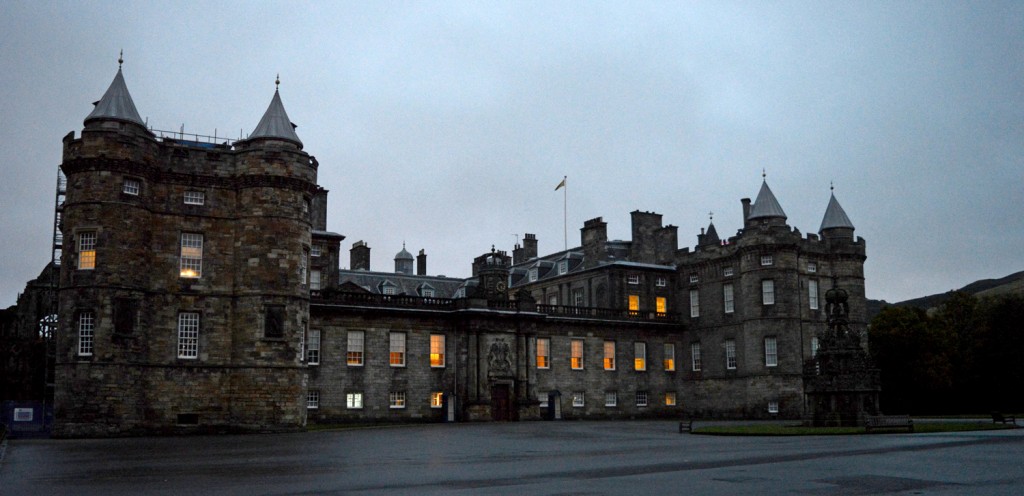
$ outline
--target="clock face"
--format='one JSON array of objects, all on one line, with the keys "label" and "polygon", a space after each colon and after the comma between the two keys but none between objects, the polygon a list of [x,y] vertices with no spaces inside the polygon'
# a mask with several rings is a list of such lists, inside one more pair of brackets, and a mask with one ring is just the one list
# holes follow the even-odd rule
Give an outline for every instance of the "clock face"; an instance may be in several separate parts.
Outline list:
[{"label": "clock face", "polygon": [[500,281],[495,284],[495,290],[499,292],[504,292],[506,289],[506,285],[504,282]]}]

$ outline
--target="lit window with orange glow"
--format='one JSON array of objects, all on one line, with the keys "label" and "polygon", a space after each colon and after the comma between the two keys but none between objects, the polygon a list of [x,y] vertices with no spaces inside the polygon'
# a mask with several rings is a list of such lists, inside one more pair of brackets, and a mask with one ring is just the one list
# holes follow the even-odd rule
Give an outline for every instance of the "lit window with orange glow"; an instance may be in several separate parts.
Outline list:
[{"label": "lit window with orange glow", "polygon": [[583,358],[584,341],[581,339],[573,339],[571,342],[571,368],[575,370],[582,370],[584,365]]},{"label": "lit window with orange glow", "polygon": [[181,233],[180,272],[180,277],[187,278],[200,278],[202,274],[203,239],[203,235],[195,233]]},{"label": "lit window with orange glow", "polygon": [[677,398],[675,392],[665,392],[665,406],[677,406]]},{"label": "lit window with orange glow", "polygon": [[440,368],[445,366],[445,335],[433,334],[430,337],[430,363],[431,367]]},{"label": "lit window with orange glow", "polygon": [[430,404],[431,408],[443,408],[443,392],[432,392],[430,398]]},{"label": "lit window with orange glow", "polygon": [[604,341],[604,369],[611,371],[615,370],[615,341]]},{"label": "lit window with orange glow", "polygon": [[538,369],[546,369],[550,368],[550,338],[538,338],[536,341],[536,365]]},{"label": "lit window with orange glow", "polygon": [[667,299],[664,297],[656,297],[656,309],[657,313],[662,314],[667,313]]},{"label": "lit window with orange glow", "polygon": [[675,363],[675,345],[672,343],[665,343],[664,346],[663,358],[664,370],[667,371],[675,371],[676,366]]},{"label": "lit window with orange glow", "polygon": [[639,295],[628,295],[628,307],[630,312],[633,313],[640,311],[640,299]]},{"label": "lit window with orange glow", "polygon": [[642,342],[634,343],[635,352],[634,363],[634,367],[636,371],[646,371],[646,343]]},{"label": "lit window with orange glow", "polygon": [[406,357],[406,337],[405,333],[399,332],[391,332],[389,339],[389,362],[392,367],[404,367],[406,364],[405,355]]},{"label": "lit window with orange glow", "polygon": [[78,234],[78,269],[85,270],[91,270],[95,268],[96,260],[96,244],[97,236],[96,232],[91,231],[89,232],[82,232]]},{"label": "lit window with orange glow", "polygon": [[363,366],[364,362],[364,335],[363,331],[349,331],[347,335],[347,344],[346,361],[348,366]]}]

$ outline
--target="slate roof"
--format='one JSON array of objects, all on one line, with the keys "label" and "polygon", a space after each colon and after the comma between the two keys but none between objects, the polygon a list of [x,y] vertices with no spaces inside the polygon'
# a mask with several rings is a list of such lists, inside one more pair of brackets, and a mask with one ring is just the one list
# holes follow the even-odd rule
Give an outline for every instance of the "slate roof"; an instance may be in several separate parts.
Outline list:
[{"label": "slate roof", "polygon": [[94,103],[95,107],[89,115],[85,118],[84,123],[97,119],[119,120],[134,123],[146,127],[138,112],[128,90],[120,66],[114,79],[100,100]]},{"label": "slate roof", "polygon": [[832,228],[844,228],[855,229],[849,218],[835,197],[833,192],[830,198],[827,208],[818,232]]},{"label": "slate roof", "polygon": [[303,145],[295,131],[295,126],[289,119],[282,102],[278,90],[275,90],[271,103],[255,129],[248,137],[249,140],[261,138],[269,138],[286,140],[295,143],[301,149]]},{"label": "slate roof", "polygon": [[408,274],[377,272],[358,270],[340,270],[339,275],[339,286],[348,283],[354,284],[374,294],[383,294],[383,289],[386,285],[395,287],[394,295],[422,296],[422,288],[430,288],[434,290],[434,298],[454,298],[458,289],[467,282],[463,279],[451,278],[436,276],[425,276]]},{"label": "slate roof", "polygon": [[761,188],[751,209],[748,218],[750,220],[762,218],[770,218],[779,217],[785,220],[787,217],[779,203],[765,181],[763,181]]}]

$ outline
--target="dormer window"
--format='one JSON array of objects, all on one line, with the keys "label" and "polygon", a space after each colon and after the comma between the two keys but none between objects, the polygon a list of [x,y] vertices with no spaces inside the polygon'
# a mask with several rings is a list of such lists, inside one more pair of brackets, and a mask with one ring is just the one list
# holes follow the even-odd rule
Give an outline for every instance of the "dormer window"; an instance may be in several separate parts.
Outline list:
[{"label": "dormer window", "polygon": [[141,188],[141,183],[138,179],[130,178],[126,178],[123,183],[122,192],[126,194],[133,195],[139,195]]},{"label": "dormer window", "polygon": [[396,287],[392,285],[385,285],[382,289],[382,294],[387,295],[395,295],[396,293]]},{"label": "dormer window", "polygon": [[534,267],[535,268],[530,268],[528,272],[528,280],[529,282],[533,282],[537,281],[538,277],[538,268]]},{"label": "dormer window", "polygon": [[638,285],[640,283],[640,279],[639,275],[634,274],[628,276],[627,279],[628,284],[634,285]]},{"label": "dormer window", "polygon": [[563,260],[558,262],[558,274],[561,275],[566,274],[568,271],[568,262],[567,260]]},{"label": "dormer window", "polygon": [[760,262],[761,266],[769,266],[773,265],[773,256],[771,255],[763,255],[761,256],[761,260]]}]

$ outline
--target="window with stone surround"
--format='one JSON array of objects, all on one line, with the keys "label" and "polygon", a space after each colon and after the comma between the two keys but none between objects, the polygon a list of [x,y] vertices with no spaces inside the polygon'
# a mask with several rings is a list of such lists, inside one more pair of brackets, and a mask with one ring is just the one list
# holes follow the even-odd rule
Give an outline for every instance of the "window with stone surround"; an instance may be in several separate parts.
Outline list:
[{"label": "window with stone surround", "polygon": [[363,409],[363,394],[360,392],[351,392],[346,394],[346,409]]},{"label": "window with stone surround", "polygon": [[810,273],[816,273],[817,271],[817,263],[815,262],[808,262],[807,265],[807,272]]},{"label": "window with stone surround", "polygon": [[694,284],[695,284],[699,282],[699,278],[697,274],[693,273],[689,275],[689,283]]},{"label": "window with stone surround", "polygon": [[441,334],[430,334],[430,364],[432,368],[441,368],[445,367],[445,335]]},{"label": "window with stone surround", "polygon": [[198,312],[180,312],[178,322],[178,336],[177,357],[180,359],[198,359],[199,330],[200,317]]},{"label": "window with stone surround", "polygon": [[406,363],[406,334],[403,332],[391,332],[389,336],[389,364],[393,367],[405,367]]},{"label": "window with stone surround", "polygon": [[572,394],[572,407],[585,407],[585,392],[581,391],[574,391]]},{"label": "window with stone surround", "polygon": [[656,297],[656,312],[661,315],[667,314],[667,298],[659,296],[660,297]]},{"label": "window with stone surround", "polygon": [[818,281],[814,279],[808,280],[808,288],[809,308],[813,310],[819,309],[819,296]]},{"label": "window with stone surround", "polygon": [[203,234],[195,233],[181,233],[180,242],[180,277],[185,278],[200,278],[202,274],[203,244],[204,240]]},{"label": "window with stone surround", "polygon": [[307,409],[318,409],[320,401],[320,390],[307,390],[307,403],[306,405]]},{"label": "window with stone surround", "polygon": [[308,337],[306,347],[306,361],[308,365],[318,365],[320,362],[320,353],[321,335],[320,330],[312,329],[308,331]]},{"label": "window with stone surround", "polygon": [[760,258],[760,264],[763,266],[769,266],[773,265],[774,261],[773,259],[773,255],[762,255]]},{"label": "window with stone surround", "polygon": [[736,348],[735,341],[731,339],[725,341],[725,348],[726,368],[730,370],[735,370],[737,366]]},{"label": "window with stone surround", "polygon": [[701,371],[702,369],[701,346],[700,342],[692,342],[691,345],[691,371]]},{"label": "window with stone surround", "polygon": [[443,392],[439,392],[435,391],[436,392],[431,392],[430,399],[430,408],[443,408]]},{"label": "window with stone surround", "polygon": [[319,291],[321,288],[321,271],[318,269],[314,269],[310,271],[310,276],[309,289],[312,291]]},{"label": "window with stone surround", "polygon": [[189,205],[204,205],[205,201],[205,193],[201,191],[194,191],[190,190],[184,192],[184,196],[183,200],[184,204]]},{"label": "window with stone surround", "polygon": [[83,270],[91,270],[95,268],[96,264],[96,255],[97,233],[94,231],[83,231],[78,234],[78,269]]},{"label": "window with stone surround", "polygon": [[646,371],[646,343],[642,342],[634,342],[634,369],[637,371]]},{"label": "window with stone surround", "polygon": [[537,338],[536,343],[536,367],[539,369],[546,369],[550,368],[550,338]]},{"label": "window with stone surround", "polygon": [[640,308],[640,299],[639,295],[630,294],[632,295],[628,295],[628,309],[631,315],[635,315],[639,312]]},{"label": "window with stone surround", "polygon": [[723,293],[724,313],[729,314],[734,313],[734,289],[732,284],[724,284],[723,287]]},{"label": "window with stone surround", "polygon": [[300,258],[299,274],[301,283],[303,285],[308,285],[308,280],[307,278],[308,274],[309,248],[303,248]]},{"label": "window with stone surround", "polygon": [[636,407],[647,407],[649,403],[648,402],[648,391],[637,391],[635,396],[636,400]]},{"label": "window with stone surround", "polygon": [[393,391],[389,393],[389,408],[394,409],[404,409],[406,406],[406,395],[404,391]]},{"label": "window with stone surround", "polygon": [[675,392],[666,392],[664,398],[665,406],[677,406],[677,396]]},{"label": "window with stone surround", "polygon": [[268,305],[265,307],[264,328],[264,337],[274,339],[284,338],[285,328],[285,307],[282,305]]},{"label": "window with stone surround", "polygon": [[363,366],[364,362],[364,331],[348,331],[347,336],[347,342],[346,361],[348,366]]},{"label": "window with stone surround", "polygon": [[734,270],[732,266],[727,266],[723,268],[723,277],[732,277],[734,274]]},{"label": "window with stone surround", "polygon": [[699,290],[694,289],[689,291],[690,307],[690,314],[691,318],[698,318],[700,315]]},{"label": "window with stone surround", "polygon": [[771,279],[762,280],[762,303],[766,306],[775,304],[775,296],[774,281]]},{"label": "window with stone surround", "polygon": [[78,314],[78,341],[77,354],[80,356],[92,356],[94,349],[95,313],[91,311],[83,311]]},{"label": "window with stone surround", "polygon": [[545,409],[549,407],[549,397],[547,392],[539,392],[538,395],[539,408]]},{"label": "window with stone surround", "polygon": [[667,278],[662,276],[660,276],[656,278],[656,286],[659,287],[666,287],[667,285]]},{"label": "window with stone surround", "polygon": [[141,184],[140,180],[133,178],[125,178],[123,182],[122,192],[126,194],[135,196],[140,194],[141,189]]},{"label": "window with stone surround", "polygon": [[778,365],[777,345],[777,341],[775,337],[767,337],[764,339],[765,361],[765,367],[774,367]]},{"label": "window with stone surround", "polygon": [[584,288],[576,288],[572,290],[573,301],[573,305],[577,307],[581,307],[585,305],[584,292]]},{"label": "window with stone surround", "polygon": [[640,276],[635,274],[631,275],[628,275],[627,280],[628,284],[633,285],[638,285],[640,282]]},{"label": "window with stone surround", "polygon": [[604,357],[603,362],[604,370],[613,371],[615,370],[615,341],[604,341]]},{"label": "window with stone surround", "polygon": [[778,400],[770,400],[768,403],[768,413],[773,414],[777,414],[779,411],[779,404]]},{"label": "window with stone surround", "polygon": [[665,371],[675,371],[676,367],[675,354],[675,347],[674,343],[664,343],[663,348],[663,363]]},{"label": "window with stone surround", "polygon": [[571,368],[574,370],[582,370],[584,366],[583,356],[584,350],[584,343],[583,339],[571,339]]},{"label": "window with stone surround", "polygon": [[617,407],[617,391],[605,391],[605,407]]},{"label": "window with stone surround", "polygon": [[314,257],[320,257],[322,254],[322,245],[318,243],[315,243],[311,245],[311,256]]}]

